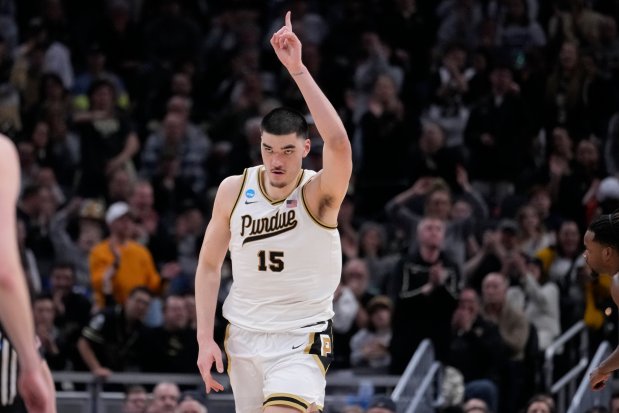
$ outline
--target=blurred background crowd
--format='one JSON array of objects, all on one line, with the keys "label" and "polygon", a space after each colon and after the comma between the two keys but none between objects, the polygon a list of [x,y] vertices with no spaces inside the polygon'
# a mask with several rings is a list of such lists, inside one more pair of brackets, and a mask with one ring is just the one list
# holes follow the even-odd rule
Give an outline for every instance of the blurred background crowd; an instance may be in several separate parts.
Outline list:
[{"label": "blurred background crowd", "polygon": [[[336,359],[330,370],[351,369],[358,373],[401,374],[421,340],[431,338],[438,357],[462,391],[454,406],[478,396],[485,401],[487,411],[515,413],[539,390],[539,354],[574,322],[585,320],[593,348],[604,339],[617,344],[617,311],[609,296],[610,274],[591,275],[582,258],[582,234],[593,215],[619,208],[619,2],[615,0],[269,0],[0,0],[0,131],[15,140],[21,163],[22,190],[18,208],[19,244],[32,295],[37,332],[52,370],[88,370],[102,378],[114,371],[197,373],[193,287],[197,257],[215,191],[223,178],[260,162],[260,118],[273,108],[284,104],[307,113],[300,94],[267,43],[286,10],[292,10],[293,27],[303,42],[303,61],[343,118],[354,152],[354,176],[339,217],[344,264],[341,283],[334,297]],[[320,169],[322,142],[315,128],[311,128],[312,149],[304,167]],[[224,263],[219,310],[233,278],[228,262]],[[226,322],[218,311],[216,338],[222,343]]]}]

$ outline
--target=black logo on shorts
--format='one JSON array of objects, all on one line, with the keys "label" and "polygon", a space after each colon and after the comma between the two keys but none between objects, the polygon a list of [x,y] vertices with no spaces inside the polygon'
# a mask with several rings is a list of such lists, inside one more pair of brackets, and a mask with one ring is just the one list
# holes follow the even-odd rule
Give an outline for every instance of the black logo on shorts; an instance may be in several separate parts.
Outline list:
[{"label": "black logo on shorts", "polygon": [[297,349],[305,344],[302,344],[297,346],[292,346],[293,351],[294,350]]}]

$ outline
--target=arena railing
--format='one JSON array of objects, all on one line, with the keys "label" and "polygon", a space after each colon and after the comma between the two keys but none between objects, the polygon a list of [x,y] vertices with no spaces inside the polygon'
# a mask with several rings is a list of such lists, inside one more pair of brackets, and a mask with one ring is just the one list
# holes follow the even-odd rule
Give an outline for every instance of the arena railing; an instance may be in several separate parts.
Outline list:
[{"label": "arena railing", "polygon": [[589,373],[599,365],[611,352],[611,347],[608,341],[604,341],[598,348],[588,367],[587,371],[583,377],[568,409],[566,413],[579,413],[584,412],[595,406],[609,407],[612,393],[612,383],[608,383],[601,391],[593,391],[589,389]]}]

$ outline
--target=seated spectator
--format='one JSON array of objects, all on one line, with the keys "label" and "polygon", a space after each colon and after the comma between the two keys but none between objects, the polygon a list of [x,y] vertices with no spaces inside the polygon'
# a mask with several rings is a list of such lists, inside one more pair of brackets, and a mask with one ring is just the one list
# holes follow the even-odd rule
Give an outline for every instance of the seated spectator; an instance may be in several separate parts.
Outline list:
[{"label": "seated spectator", "polygon": [[87,297],[80,292],[76,285],[74,267],[69,263],[57,262],[52,267],[50,278],[50,284],[49,293],[53,301],[54,309],[54,324],[59,331],[64,340],[68,350],[68,358],[77,366],[81,365],[81,361],[77,355],[76,346],[82,330],[86,325],[90,319],[91,315],[92,303]]},{"label": "seated spectator", "polygon": [[529,321],[535,326],[538,336],[539,349],[543,351],[561,334],[559,296],[559,290],[556,284],[548,279],[547,275],[542,271],[542,262],[538,259],[527,260],[521,255],[516,255],[509,259],[513,270],[509,273],[514,276],[517,286],[510,288],[508,292],[508,301],[518,308],[524,311]]},{"label": "seated spectator", "polygon": [[103,378],[107,377],[114,371],[124,371],[138,368],[138,361],[139,357],[137,344],[144,331],[143,321],[146,315],[151,299],[151,292],[146,287],[136,287],[130,293],[123,306],[119,305],[112,308],[108,308],[94,316],[82,331],[82,335],[77,344],[78,351],[87,367],[96,377]]},{"label": "seated spectator", "polygon": [[148,395],[146,390],[143,386],[139,385],[131,385],[125,392],[125,396],[123,402],[122,409],[122,413],[145,413],[147,405],[148,399]]},{"label": "seated spectator", "polygon": [[477,398],[471,398],[464,403],[462,409],[462,413],[492,413],[487,404],[484,400]]},{"label": "seated spectator", "polygon": [[394,401],[390,397],[382,395],[377,395],[371,400],[369,405],[365,413],[396,413],[397,407]]},{"label": "seated spectator", "polygon": [[180,389],[176,384],[169,382],[159,382],[153,390],[152,401],[146,410],[146,413],[175,413],[176,409],[178,406],[180,398]]},{"label": "seated spectator", "polygon": [[481,398],[491,411],[497,411],[499,395],[500,377],[500,369],[504,362],[504,353],[502,347],[502,340],[496,325],[485,320],[481,315],[481,304],[479,296],[473,288],[464,288],[460,294],[457,308],[452,316],[452,337],[449,350],[445,359],[446,364],[457,369],[463,376],[465,388],[465,398]]},{"label": "seated spectator", "polygon": [[525,409],[525,413],[555,413],[555,406],[553,398],[543,394],[539,394],[532,397],[528,402]]},{"label": "seated spectator", "polygon": [[54,324],[55,313],[53,299],[48,295],[40,295],[34,298],[32,311],[36,335],[40,341],[41,345],[39,350],[47,362],[51,370],[62,370],[67,366],[68,354],[67,338],[61,334],[61,332]]},{"label": "seated spectator", "polygon": [[393,305],[390,299],[385,296],[376,296],[370,300],[367,306],[369,321],[367,327],[363,328],[356,333],[351,339],[350,345],[351,349],[351,366],[365,368],[375,374],[386,373],[387,369],[391,362],[391,357],[389,351],[392,332],[391,327],[391,318],[393,310]]},{"label": "seated spectator", "polygon": [[196,400],[182,400],[177,407],[174,413],[208,413],[207,408]]},{"label": "seated spectator", "polygon": [[507,300],[508,280],[502,273],[490,273],[484,279],[482,285],[482,314],[485,319],[497,326],[506,350],[507,362],[506,367],[503,371],[502,384],[500,391],[501,399],[499,406],[500,412],[515,412],[522,404],[522,397],[526,396],[523,391],[525,384],[525,350],[530,334],[530,324],[523,311],[517,308]]}]

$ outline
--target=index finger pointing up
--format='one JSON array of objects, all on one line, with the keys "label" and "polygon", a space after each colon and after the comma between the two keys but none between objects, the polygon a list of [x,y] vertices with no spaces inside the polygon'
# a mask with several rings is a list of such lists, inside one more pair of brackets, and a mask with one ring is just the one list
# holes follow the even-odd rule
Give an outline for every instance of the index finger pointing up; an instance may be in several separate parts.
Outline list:
[{"label": "index finger pointing up", "polygon": [[285,19],[285,25],[288,29],[291,33],[292,31],[291,17],[291,13],[289,10],[286,14]]}]

